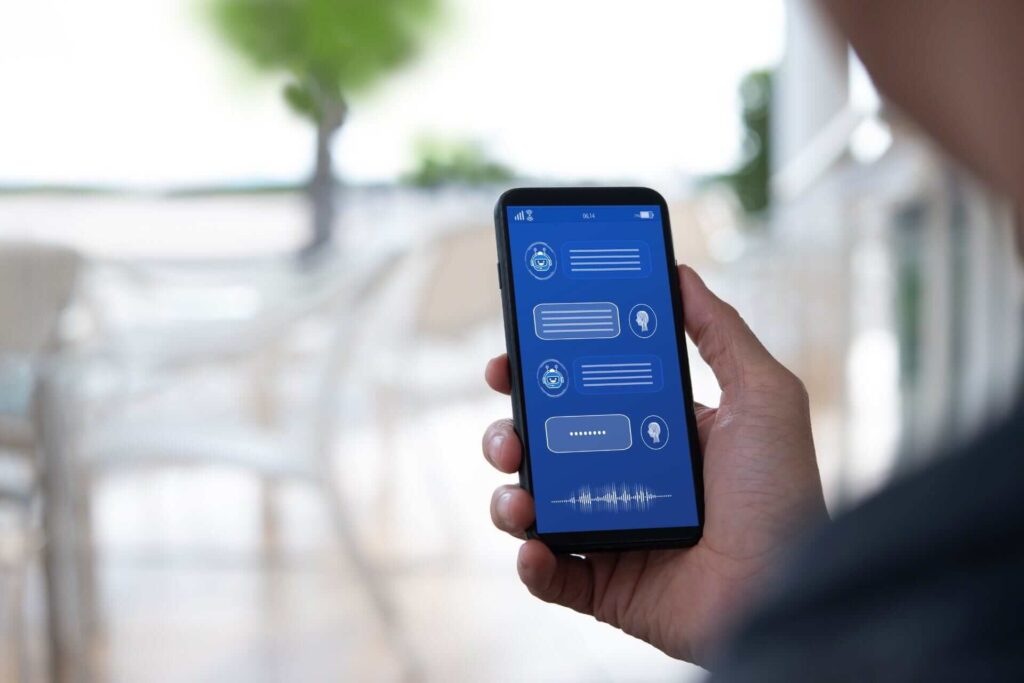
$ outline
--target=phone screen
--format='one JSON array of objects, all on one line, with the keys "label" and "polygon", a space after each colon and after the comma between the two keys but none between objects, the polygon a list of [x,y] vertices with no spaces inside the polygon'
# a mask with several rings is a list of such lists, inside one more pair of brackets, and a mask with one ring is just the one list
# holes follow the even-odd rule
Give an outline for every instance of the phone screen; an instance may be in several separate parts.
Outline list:
[{"label": "phone screen", "polygon": [[542,206],[507,206],[509,261],[531,476],[538,533],[583,532],[696,526],[699,522],[688,427],[684,383],[672,292],[677,274],[668,262],[661,206],[653,205]]}]

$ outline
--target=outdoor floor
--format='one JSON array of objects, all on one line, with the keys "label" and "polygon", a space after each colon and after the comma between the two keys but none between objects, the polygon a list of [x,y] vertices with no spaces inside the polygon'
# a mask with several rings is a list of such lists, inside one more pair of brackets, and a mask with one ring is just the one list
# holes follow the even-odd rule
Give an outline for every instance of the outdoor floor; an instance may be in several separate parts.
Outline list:
[{"label": "outdoor floor", "polygon": [[[411,666],[426,681],[682,681],[699,679],[702,673],[590,618],[533,600],[514,573],[517,542],[492,530],[487,510],[491,488],[504,478],[487,467],[479,452],[479,433],[490,420],[508,412],[507,398],[482,398],[471,403],[427,414],[410,423],[397,437],[399,475],[394,498],[400,509],[375,521],[366,515],[357,518],[397,609],[398,636],[384,629],[349,560],[334,537],[317,493],[298,485],[287,486],[280,498],[282,542],[278,558],[268,558],[261,544],[258,487],[241,474],[215,470],[156,471],[112,477],[98,486],[96,512],[101,571],[103,626],[94,649],[96,668],[105,681],[402,681],[401,640],[411,647]],[[454,500],[416,492],[423,458],[429,458],[459,494]],[[33,584],[31,680],[44,680],[37,580]],[[376,458],[371,436],[363,434],[346,441],[360,459]],[[355,470],[361,491],[373,475]]]}]

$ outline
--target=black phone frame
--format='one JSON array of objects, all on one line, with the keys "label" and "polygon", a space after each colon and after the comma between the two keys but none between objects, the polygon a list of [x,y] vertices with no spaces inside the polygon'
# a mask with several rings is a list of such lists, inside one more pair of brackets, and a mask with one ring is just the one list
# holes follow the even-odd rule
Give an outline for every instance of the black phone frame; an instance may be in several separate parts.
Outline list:
[{"label": "black phone frame", "polygon": [[522,464],[519,472],[520,486],[533,495],[531,460],[527,429],[514,287],[510,266],[512,257],[508,235],[508,206],[550,206],[659,205],[669,281],[682,384],[686,394],[684,405],[698,515],[698,526],[577,532],[539,533],[534,523],[527,531],[527,537],[541,540],[557,553],[578,553],[685,547],[694,545],[702,538],[704,519],[703,459],[698,436],[686,343],[682,300],[672,239],[667,203],[657,191],[643,187],[532,187],[509,189],[498,198],[494,212],[498,262],[498,275],[502,301],[506,343],[510,366],[513,417],[515,429],[522,443]]}]

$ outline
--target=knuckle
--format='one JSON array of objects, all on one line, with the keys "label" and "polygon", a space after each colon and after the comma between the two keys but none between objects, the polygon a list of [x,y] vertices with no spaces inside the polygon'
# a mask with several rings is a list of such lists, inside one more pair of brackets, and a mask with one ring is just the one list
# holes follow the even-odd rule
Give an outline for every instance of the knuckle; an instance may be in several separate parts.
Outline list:
[{"label": "knuckle", "polygon": [[717,311],[719,320],[743,320],[736,308],[731,304],[721,300]]},{"label": "knuckle", "polygon": [[808,392],[805,384],[795,373],[783,367],[783,379],[784,385],[789,393],[805,402],[809,400]]},{"label": "knuckle", "polygon": [[758,379],[753,384],[789,400],[805,404],[809,402],[808,392],[803,381],[794,373],[773,358],[768,363],[754,374]]}]

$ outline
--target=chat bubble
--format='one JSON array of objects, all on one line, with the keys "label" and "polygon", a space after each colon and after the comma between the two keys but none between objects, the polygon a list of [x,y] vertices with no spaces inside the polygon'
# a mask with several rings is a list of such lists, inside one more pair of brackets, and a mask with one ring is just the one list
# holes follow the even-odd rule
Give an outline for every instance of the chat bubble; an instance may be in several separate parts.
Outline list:
[{"label": "chat bubble", "polygon": [[628,416],[620,414],[598,415],[557,416],[546,419],[545,428],[548,450],[554,453],[595,452],[628,450],[632,445],[631,425]]},{"label": "chat bubble", "polygon": [[563,260],[567,265],[566,272],[570,278],[583,279],[607,279],[640,278],[649,276],[652,271],[650,249],[646,242],[634,240],[599,240],[595,241],[573,242],[566,243],[562,249]]},{"label": "chat bubble", "polygon": [[574,362],[574,386],[581,394],[603,394],[648,393],[660,391],[663,387],[663,370],[660,358],[652,355],[615,355],[613,356],[595,356],[578,358]]},{"label": "chat bubble", "polygon": [[575,302],[573,303],[544,303],[536,305],[533,310],[534,325],[537,337],[543,340],[563,340],[612,339],[620,335],[620,323],[618,306],[609,302]]}]

